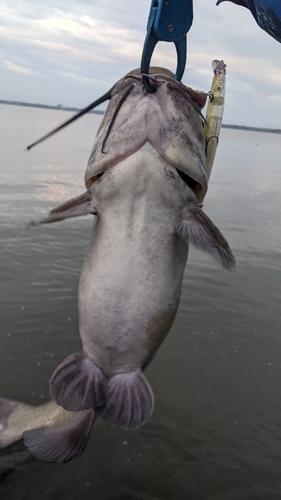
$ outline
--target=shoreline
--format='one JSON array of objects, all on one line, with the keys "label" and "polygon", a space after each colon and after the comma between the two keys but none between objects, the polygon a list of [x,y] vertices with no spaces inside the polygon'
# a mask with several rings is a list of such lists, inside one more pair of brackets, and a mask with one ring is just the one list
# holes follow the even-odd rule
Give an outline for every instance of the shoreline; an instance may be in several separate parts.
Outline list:
[{"label": "shoreline", "polygon": [[[53,106],[51,105],[27,103],[26,102],[16,101],[0,100],[0,104],[12,105],[17,106],[31,107],[44,109],[57,110],[63,111],[78,112],[83,108],[68,107],[61,105]],[[88,112],[90,113],[103,115],[105,111],[93,110],[92,110]]]},{"label": "shoreline", "polygon": [[[29,107],[45,109],[73,112],[78,113],[82,108],[68,107],[61,105],[54,106],[42,104],[36,104],[17,101],[13,101],[3,100],[0,99],[0,104]],[[270,133],[281,134],[281,129],[275,129],[259,127],[227,124],[222,124],[222,128],[241,130],[248,131],[252,131]],[[92,110],[88,113],[103,115],[105,111],[97,110]]]}]

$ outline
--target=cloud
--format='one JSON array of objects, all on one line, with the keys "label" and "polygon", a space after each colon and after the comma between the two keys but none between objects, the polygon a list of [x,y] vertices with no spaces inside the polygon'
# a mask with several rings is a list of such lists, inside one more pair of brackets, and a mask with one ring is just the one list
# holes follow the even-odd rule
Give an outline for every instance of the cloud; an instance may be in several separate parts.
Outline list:
[{"label": "cloud", "polygon": [[39,74],[32,70],[23,66],[18,65],[13,63],[12,62],[3,60],[4,65],[6,65],[7,66],[9,70],[14,71],[21,73],[24,73],[30,75],[34,75],[38,76]]},{"label": "cloud", "polygon": [[[2,0],[2,14],[0,22],[0,57],[2,69],[2,90],[0,99],[27,100],[33,98],[38,102],[50,104],[61,102],[66,105],[83,106],[112,86],[121,77],[133,68],[139,66],[146,29],[150,0],[50,0],[13,0]],[[194,88],[206,90],[210,88],[212,77],[211,63],[214,58],[224,59],[227,65],[227,96],[225,112],[225,119],[229,122],[280,128],[278,101],[269,97],[279,95],[281,77],[280,58],[280,45],[258,27],[248,11],[228,2],[216,8],[215,0],[195,0],[194,5],[194,21],[188,37],[188,61],[183,81]],[[162,43],[158,44],[151,63],[174,70],[176,66],[176,55],[173,44]]]},{"label": "cloud", "polygon": [[[274,94],[267,96],[267,101],[273,104],[274,105],[281,107],[281,95],[279,94]],[[281,128],[281,123],[280,125],[280,130]]]}]

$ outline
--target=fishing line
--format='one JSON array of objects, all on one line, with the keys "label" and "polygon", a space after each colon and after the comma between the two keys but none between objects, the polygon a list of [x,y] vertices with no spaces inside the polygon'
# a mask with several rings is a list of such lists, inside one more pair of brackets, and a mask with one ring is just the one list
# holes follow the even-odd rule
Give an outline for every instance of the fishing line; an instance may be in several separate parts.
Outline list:
[{"label": "fishing line", "polygon": [[151,80],[155,83],[158,83],[159,81],[158,79],[154,77],[149,74],[142,73],[142,78],[143,76]]},{"label": "fishing line", "polygon": [[131,78],[137,80],[137,81],[141,81],[141,79],[142,81],[141,76],[131,75],[126,75],[123,79],[123,80]]}]

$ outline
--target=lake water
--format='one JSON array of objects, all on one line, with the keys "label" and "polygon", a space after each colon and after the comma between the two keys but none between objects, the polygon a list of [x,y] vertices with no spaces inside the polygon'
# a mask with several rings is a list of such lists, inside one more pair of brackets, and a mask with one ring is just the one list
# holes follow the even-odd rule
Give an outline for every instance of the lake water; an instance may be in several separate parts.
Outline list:
[{"label": "lake water", "polygon": [[[204,209],[228,240],[237,259],[236,273],[223,272],[208,256],[191,249],[185,274],[181,303],[174,326],[146,373],[155,394],[155,410],[149,422],[139,430],[126,432],[99,420],[95,424],[86,450],[80,458],[64,465],[48,464],[32,458],[20,442],[0,452],[0,500],[70,500],[75,499],[118,500],[281,500],[281,334],[280,321],[281,297],[281,135],[223,129]],[[79,275],[89,240],[92,223],[91,217],[71,220],[27,230],[25,226],[29,219],[38,218],[59,203],[84,191],[83,178],[87,160],[101,116],[89,114],[67,129],[28,153],[22,149],[71,115],[66,112],[0,105],[1,135],[0,231],[1,239],[0,273],[1,283],[0,395],[37,406],[48,400],[48,381],[54,369],[67,355],[80,350],[76,298]]]}]

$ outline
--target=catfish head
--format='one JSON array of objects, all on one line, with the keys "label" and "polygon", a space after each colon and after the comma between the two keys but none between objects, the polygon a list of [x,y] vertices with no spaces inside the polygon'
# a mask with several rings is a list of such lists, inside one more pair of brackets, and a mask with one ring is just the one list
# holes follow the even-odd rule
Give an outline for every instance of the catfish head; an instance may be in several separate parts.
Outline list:
[{"label": "catfish head", "polygon": [[204,119],[200,109],[205,105],[207,93],[196,91],[173,79],[173,75],[168,69],[152,67],[149,76],[155,89],[154,93],[148,92],[143,83],[139,69],[133,70],[115,84],[108,93],[87,108],[88,110],[108,98],[109,103],[98,131],[85,173],[85,182],[87,190],[84,194],[65,203],[50,212],[49,217],[39,220],[39,224],[87,214],[98,214],[98,204],[95,198],[95,184],[101,181],[104,173],[138,151],[148,142],[159,155],[175,172],[184,182],[190,192],[188,205],[184,211],[175,230],[181,238],[210,253],[221,262],[224,267],[230,270],[235,267],[235,260],[227,242],[216,226],[210,220],[200,207],[207,190],[208,181],[205,165],[206,138],[204,132]]},{"label": "catfish head", "polygon": [[180,82],[175,81],[171,72],[163,68],[153,67],[149,76],[157,90],[153,93],[149,93],[143,84],[139,69],[134,70],[117,82],[111,91],[111,98],[107,109],[98,131],[93,149],[90,156],[85,176],[85,184],[88,189],[102,173],[138,151],[146,142],[150,142],[153,147],[168,164],[174,167],[195,193],[200,204],[202,202],[207,190],[207,178],[205,166],[205,147],[206,141],[203,129],[203,122],[204,118],[201,113],[201,109],[205,104],[207,95],[203,92],[195,91]]}]

